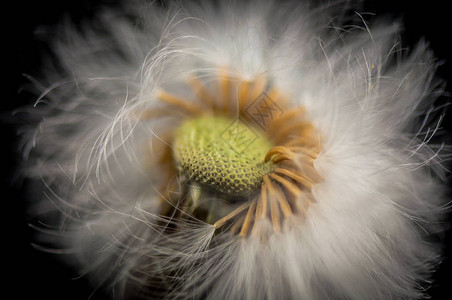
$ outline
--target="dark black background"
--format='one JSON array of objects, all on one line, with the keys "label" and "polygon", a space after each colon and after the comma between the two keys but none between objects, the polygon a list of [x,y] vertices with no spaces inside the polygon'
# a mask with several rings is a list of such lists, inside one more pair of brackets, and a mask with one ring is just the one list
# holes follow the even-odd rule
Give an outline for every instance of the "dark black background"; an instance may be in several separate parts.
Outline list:
[{"label": "dark black background", "polygon": [[[19,185],[10,183],[19,155],[15,149],[17,140],[12,126],[1,124],[0,139],[1,137],[2,160],[0,168],[2,204],[0,214],[4,223],[1,249],[5,252],[2,257],[2,273],[6,278],[6,285],[3,278],[3,294],[9,299],[27,299],[31,298],[54,299],[88,299],[92,292],[86,279],[73,279],[77,276],[68,268],[61,264],[51,255],[35,251],[30,245],[31,233],[24,213],[25,209],[24,194]],[[6,112],[32,102],[34,97],[26,92],[20,92],[20,86],[27,82],[22,73],[39,74],[41,55],[46,46],[34,39],[33,31],[40,25],[50,25],[59,23],[63,15],[70,15],[76,22],[94,15],[101,1],[76,0],[56,1],[42,0],[40,1],[22,1],[10,2],[8,7],[2,6],[1,29],[2,52],[1,71],[3,77],[1,89],[1,112]],[[362,10],[380,15],[389,15],[396,19],[402,18],[405,30],[402,36],[405,47],[412,46],[423,36],[430,44],[437,58],[445,62],[438,70],[438,76],[452,84],[452,47],[450,43],[451,29],[448,2],[439,0],[425,1],[420,6],[419,1],[395,1],[381,0],[366,2]],[[452,278],[452,254],[451,235],[448,231],[446,239],[446,258],[434,277],[436,281],[430,292],[433,299],[449,299],[440,295],[446,295]],[[442,126],[452,132],[451,121],[446,121]],[[102,293],[98,292],[90,299],[103,299]],[[112,5],[118,1],[102,1],[103,4]],[[451,111],[448,120],[452,120]]]}]

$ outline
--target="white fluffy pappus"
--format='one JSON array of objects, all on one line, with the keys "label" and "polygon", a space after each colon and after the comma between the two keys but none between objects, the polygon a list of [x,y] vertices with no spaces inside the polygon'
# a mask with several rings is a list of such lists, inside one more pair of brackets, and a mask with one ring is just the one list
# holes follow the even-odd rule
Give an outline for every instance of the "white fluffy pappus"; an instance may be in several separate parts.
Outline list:
[{"label": "white fluffy pappus", "polygon": [[[149,298],[272,299],[416,299],[425,297],[431,274],[440,258],[439,247],[429,241],[429,236],[441,230],[440,221],[446,204],[443,187],[445,146],[429,144],[443,117],[430,119],[444,108],[433,103],[442,92],[441,83],[434,78],[436,62],[424,41],[408,52],[398,44],[399,25],[382,21],[368,25],[362,16],[343,9],[342,3],[313,5],[306,2],[230,2],[194,4],[183,2],[162,7],[155,4],[135,1],[121,5],[121,9],[106,9],[98,16],[96,26],[76,30],[67,24],[51,37],[56,65],[43,70],[43,78],[32,79],[41,92],[37,101],[27,113],[31,125],[24,127],[25,176],[35,179],[44,196],[37,195],[32,211],[42,222],[37,228],[37,248],[60,253],[84,275],[92,279],[94,288],[109,289],[114,299]],[[164,179],[170,172],[168,165],[160,162],[161,146],[180,124],[176,104],[170,113],[153,118],[141,118],[146,112],[161,109],[160,90],[189,98],[191,92],[186,80],[192,76],[211,89],[225,67],[229,78],[246,81],[263,78],[281,91],[293,106],[302,106],[320,135],[322,146],[313,166],[323,179],[312,187],[312,202],[303,216],[293,215],[281,221],[282,231],[277,231],[273,216],[255,223],[255,228],[265,233],[265,239],[254,236],[240,236],[227,230],[219,231],[216,223],[186,211],[161,191],[162,183],[170,194],[179,194],[170,187],[174,180],[181,191],[186,187],[182,173],[169,182]],[[234,200],[222,206],[227,217]],[[208,201],[217,202],[217,194],[208,192]],[[163,208],[168,202],[174,209],[169,213]]]}]

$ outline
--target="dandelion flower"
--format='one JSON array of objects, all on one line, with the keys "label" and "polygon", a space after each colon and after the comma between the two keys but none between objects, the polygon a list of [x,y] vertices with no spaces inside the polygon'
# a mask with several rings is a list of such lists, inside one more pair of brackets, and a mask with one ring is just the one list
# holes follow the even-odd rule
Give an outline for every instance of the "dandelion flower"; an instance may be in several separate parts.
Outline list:
[{"label": "dandelion flower", "polygon": [[148,3],[123,4],[121,12],[107,9],[100,15],[96,27],[77,31],[68,25],[52,37],[56,68],[47,70],[43,79],[32,79],[41,92],[29,117],[40,122],[24,131],[25,151],[28,157],[25,175],[40,182],[45,197],[36,201],[38,248],[61,253],[98,287],[111,291],[112,298],[311,299],[383,299],[423,297],[439,253],[436,245],[428,243],[428,235],[439,231],[438,221],[444,206],[441,155],[443,147],[428,144],[440,124],[426,128],[432,114],[442,108],[432,104],[441,91],[440,83],[433,79],[436,63],[423,41],[407,54],[402,54],[397,43],[398,25],[381,22],[369,27],[360,14],[351,14],[338,5],[260,2],[247,3],[175,4],[164,8]]}]

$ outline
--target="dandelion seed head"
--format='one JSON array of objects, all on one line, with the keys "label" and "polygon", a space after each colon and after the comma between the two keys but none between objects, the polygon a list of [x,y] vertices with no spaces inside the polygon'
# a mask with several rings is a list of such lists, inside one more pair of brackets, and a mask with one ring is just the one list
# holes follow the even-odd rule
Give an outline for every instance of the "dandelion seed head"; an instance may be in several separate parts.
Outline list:
[{"label": "dandelion seed head", "polygon": [[[432,126],[428,119],[441,109],[433,104],[443,88],[434,78],[436,63],[425,42],[406,53],[395,43],[401,26],[381,22],[373,26],[362,15],[345,11],[340,3],[294,3],[221,1],[197,4],[176,2],[165,8],[133,1],[123,3],[124,11],[106,9],[91,29],[87,24],[82,33],[71,27],[52,37],[59,69],[46,71],[36,104],[29,112],[30,122],[39,121],[23,131],[29,163],[25,175],[43,184],[42,208],[34,214],[46,217],[46,228],[39,230],[40,240],[55,253],[70,253],[69,263],[99,286],[115,291],[115,298],[224,299],[320,299],[331,298],[362,299],[422,298],[424,285],[438,259],[438,247],[425,241],[441,229],[438,221],[444,209],[443,154],[449,147],[430,145],[443,117]],[[416,124],[423,112],[426,119]]]}]

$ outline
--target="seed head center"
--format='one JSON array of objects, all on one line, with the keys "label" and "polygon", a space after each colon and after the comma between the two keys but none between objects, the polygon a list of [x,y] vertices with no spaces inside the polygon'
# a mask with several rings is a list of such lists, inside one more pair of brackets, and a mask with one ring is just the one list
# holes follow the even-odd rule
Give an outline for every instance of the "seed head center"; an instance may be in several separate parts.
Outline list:
[{"label": "seed head center", "polygon": [[235,196],[241,196],[249,194],[260,187],[264,175],[270,172],[272,168],[272,162],[264,163],[265,154],[273,147],[265,135],[265,134],[240,120],[219,116],[204,116],[185,121],[175,132],[173,144],[173,154],[176,162],[181,171],[190,179],[202,185],[207,186],[219,192]]}]

